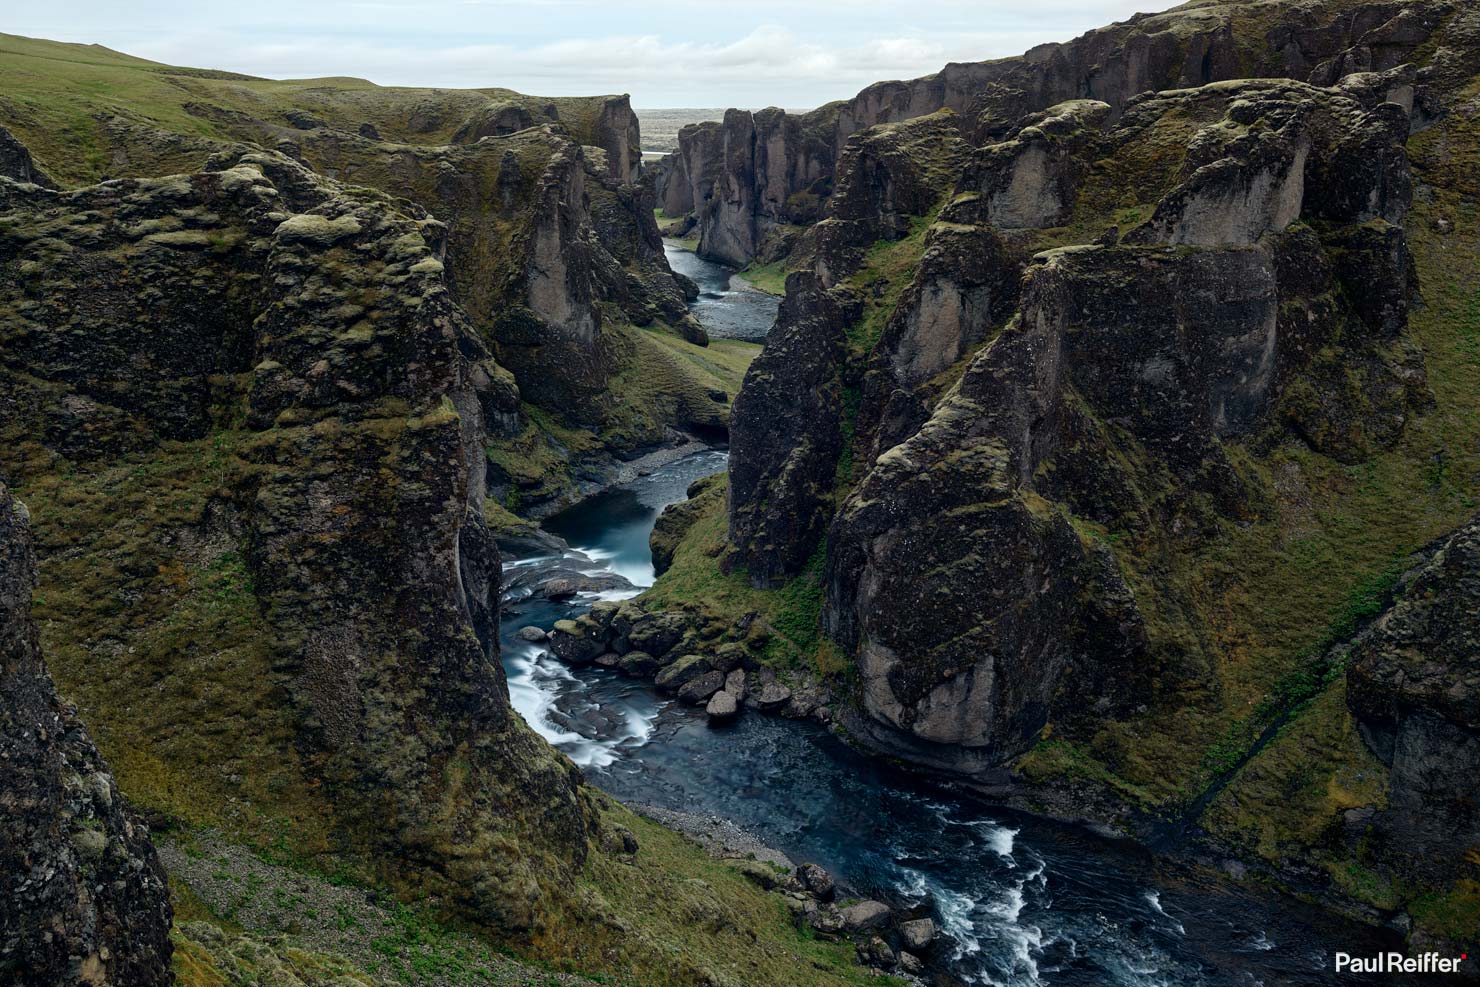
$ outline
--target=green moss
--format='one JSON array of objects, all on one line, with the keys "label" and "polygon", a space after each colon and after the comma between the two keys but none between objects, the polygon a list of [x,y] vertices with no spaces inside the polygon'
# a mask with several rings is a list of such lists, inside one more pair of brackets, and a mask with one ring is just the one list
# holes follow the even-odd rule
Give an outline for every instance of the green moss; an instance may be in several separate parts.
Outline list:
[{"label": "green moss", "polygon": [[766,661],[778,667],[809,667],[828,677],[841,671],[836,649],[823,643],[819,628],[823,593],[822,578],[825,550],[820,547],[803,571],[779,589],[757,589],[750,585],[748,573],[741,567],[724,574],[717,561],[726,548],[727,519],[724,496],[711,496],[675,549],[671,566],[639,600],[649,610],[685,610],[731,626],[747,615],[758,615],[751,632]]},{"label": "green moss", "polygon": [[1472,943],[1480,936],[1480,882],[1467,878],[1459,881],[1450,889],[1423,893],[1408,903],[1408,909],[1418,927],[1455,942]]},{"label": "green moss", "polygon": [[784,259],[766,264],[752,264],[740,272],[738,277],[750,285],[767,293],[780,296],[785,294],[785,279],[789,270]]},{"label": "green moss", "polygon": [[1278,737],[1222,792],[1204,815],[1204,825],[1222,837],[1265,858],[1278,861],[1283,855],[1321,845],[1327,829],[1344,809],[1384,805],[1388,771],[1367,749],[1345,707],[1345,676],[1338,676],[1282,729]]},{"label": "green moss", "polygon": [[[294,725],[241,550],[225,527],[205,539],[207,505],[245,469],[237,454],[243,434],[220,432],[197,442],[167,444],[157,452],[87,469],[64,461],[39,474],[7,462],[31,511],[41,560],[35,610],[48,662],[64,694],[77,704],[125,793],[138,805],[171,818],[229,828],[269,841],[287,824],[308,849],[322,849],[332,812],[298,771]],[[120,709],[119,696],[139,697]]]},{"label": "green moss", "polygon": [[912,280],[923,254],[926,234],[939,211],[939,206],[926,216],[912,217],[909,234],[896,241],[880,240],[868,248],[862,267],[844,280],[844,284],[857,290],[866,299],[863,315],[847,329],[851,349],[861,355],[872,352],[897,306],[901,294]]}]

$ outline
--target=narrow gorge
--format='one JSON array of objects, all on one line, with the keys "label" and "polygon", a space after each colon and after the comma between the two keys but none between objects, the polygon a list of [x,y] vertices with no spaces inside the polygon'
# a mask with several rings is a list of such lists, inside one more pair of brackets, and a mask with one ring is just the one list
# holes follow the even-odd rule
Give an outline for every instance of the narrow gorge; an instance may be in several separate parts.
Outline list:
[{"label": "narrow gorge", "polygon": [[[1458,0],[1195,0],[1006,58],[960,63],[809,110],[663,111],[668,143],[656,150],[628,96],[534,97],[506,89],[398,88],[347,77],[283,80],[154,62],[102,47],[0,34],[0,983],[294,987],[409,985],[1180,985],[1446,983],[1474,978],[1480,921],[1480,344],[1480,11]],[[1452,957],[1453,974],[1344,972],[1338,956]]]}]

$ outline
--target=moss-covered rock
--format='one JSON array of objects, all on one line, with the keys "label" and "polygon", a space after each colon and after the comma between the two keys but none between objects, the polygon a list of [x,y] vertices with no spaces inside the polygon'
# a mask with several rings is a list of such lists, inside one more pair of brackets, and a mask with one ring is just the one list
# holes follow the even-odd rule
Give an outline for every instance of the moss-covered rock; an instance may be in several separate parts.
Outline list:
[{"label": "moss-covered rock", "polygon": [[[594,823],[577,771],[530,732],[509,706],[495,644],[500,562],[482,515],[491,390],[501,373],[430,259],[443,227],[409,202],[331,183],[281,155],[254,152],[221,171],[108,184],[62,193],[5,183],[7,261],[0,270],[8,409],[5,469],[34,498],[45,549],[43,584],[69,595],[47,623],[65,685],[98,719],[105,750],[116,751],[125,788],[150,809],[263,839],[275,832],[302,853],[338,853],[407,895],[436,894],[475,921],[513,933],[545,923],[584,859]],[[113,700],[115,689],[164,687],[142,716]],[[205,714],[219,689],[259,701]],[[156,235],[181,229],[201,233],[204,250]],[[129,598],[139,602],[122,625],[110,617]],[[128,516],[138,499],[155,502],[150,515]]]},{"label": "moss-covered rock", "polygon": [[19,987],[105,983],[133,987],[169,983],[171,912],[164,874],[146,827],[123,800],[107,765],[72,707],[60,701],[41,654],[30,608],[36,572],[27,510],[0,481],[0,811],[0,976]]}]

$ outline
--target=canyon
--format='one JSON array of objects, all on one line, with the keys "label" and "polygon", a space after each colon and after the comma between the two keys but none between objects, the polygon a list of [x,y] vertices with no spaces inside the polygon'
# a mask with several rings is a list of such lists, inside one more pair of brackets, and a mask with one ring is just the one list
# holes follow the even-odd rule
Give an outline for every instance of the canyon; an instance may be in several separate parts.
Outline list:
[{"label": "canyon", "polygon": [[[651,163],[627,96],[538,98],[506,90],[388,89],[355,79],[277,82],[8,35],[0,59],[0,625],[4,695],[0,970],[22,983],[522,983],[851,984],[886,975],[965,983],[1110,976],[1104,956],[1135,965],[1135,935],[1095,940],[1065,908],[1059,938],[1025,934],[1023,899],[1085,867],[1157,888],[1134,915],[1171,936],[1159,897],[1272,916],[1317,902],[1337,935],[1459,953],[1480,929],[1476,607],[1480,254],[1480,14],[1452,0],[1193,3],[1001,60],[958,64],[806,112],[734,110],[677,132],[677,150]],[[742,821],[836,871],[766,864],[703,840],[711,826],[682,816],[731,737],[734,759],[794,764],[793,804],[869,779],[849,805],[920,814],[918,832],[874,834],[913,854],[954,827],[977,832],[986,887],[963,889],[924,863],[930,894],[879,884],[878,865],[787,829],[782,805]],[[590,499],[661,486],[608,557],[596,547],[623,515]],[[1168,969],[1221,984],[1227,957],[1168,951]],[[1146,847],[1155,877],[1113,849],[1042,825]],[[1309,957],[1256,974],[1330,983]],[[1013,948],[982,958],[984,914]],[[372,951],[330,907],[382,930]]]}]

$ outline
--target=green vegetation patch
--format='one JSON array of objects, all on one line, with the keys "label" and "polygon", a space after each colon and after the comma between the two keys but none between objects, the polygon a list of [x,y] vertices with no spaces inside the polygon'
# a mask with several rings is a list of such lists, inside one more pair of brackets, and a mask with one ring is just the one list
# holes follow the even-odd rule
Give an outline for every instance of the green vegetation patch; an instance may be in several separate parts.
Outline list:
[{"label": "green vegetation patch", "polygon": [[741,567],[722,573],[718,560],[727,548],[727,518],[723,483],[717,483],[705,494],[695,521],[675,547],[672,565],[638,601],[650,610],[681,610],[702,615],[707,621],[733,626],[752,614],[759,618],[751,623],[750,640],[768,663],[781,668],[807,667],[827,678],[843,672],[834,648],[820,636],[820,618],[823,596],[822,572],[826,550],[820,547],[803,571],[779,589],[757,589],[750,584],[748,573]]}]

